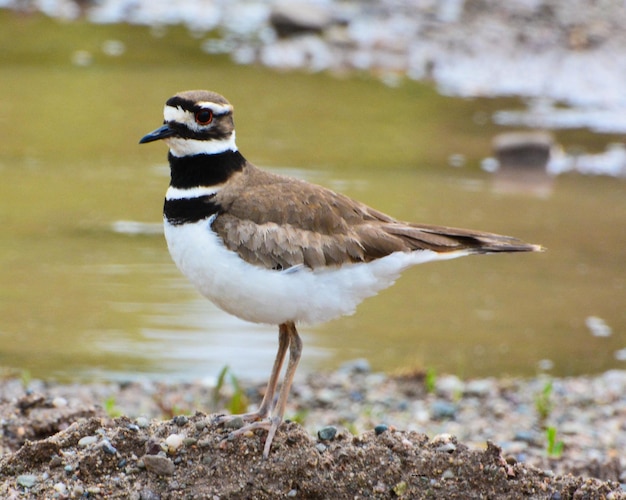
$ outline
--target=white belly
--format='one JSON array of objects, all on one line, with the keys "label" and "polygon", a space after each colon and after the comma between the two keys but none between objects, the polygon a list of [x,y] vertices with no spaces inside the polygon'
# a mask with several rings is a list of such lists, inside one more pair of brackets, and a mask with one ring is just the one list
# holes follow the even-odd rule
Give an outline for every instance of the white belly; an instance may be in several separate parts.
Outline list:
[{"label": "white belly", "polygon": [[317,323],[353,313],[360,302],[393,284],[403,270],[413,265],[429,261],[447,259],[469,254],[464,250],[441,255],[429,250],[408,253],[398,252],[369,263],[359,263],[324,269],[313,270],[302,268],[280,271],[270,270],[245,262],[234,252],[226,249],[218,235],[210,228],[213,218],[195,223],[174,226],[165,222],[165,235],[170,253],[177,266],[202,294],[224,310],[242,319],[258,323],[279,324],[289,321],[309,323]]}]

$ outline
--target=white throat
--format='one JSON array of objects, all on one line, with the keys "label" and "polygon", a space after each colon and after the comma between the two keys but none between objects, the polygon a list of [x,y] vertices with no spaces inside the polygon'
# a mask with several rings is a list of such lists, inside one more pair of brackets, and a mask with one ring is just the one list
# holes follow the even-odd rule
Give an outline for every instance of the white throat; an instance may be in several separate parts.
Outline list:
[{"label": "white throat", "polygon": [[175,137],[164,139],[168,146],[173,156],[178,157],[190,156],[200,154],[217,154],[229,151],[237,151],[235,139],[235,131],[233,131],[228,138],[219,140],[203,140],[179,138]]}]

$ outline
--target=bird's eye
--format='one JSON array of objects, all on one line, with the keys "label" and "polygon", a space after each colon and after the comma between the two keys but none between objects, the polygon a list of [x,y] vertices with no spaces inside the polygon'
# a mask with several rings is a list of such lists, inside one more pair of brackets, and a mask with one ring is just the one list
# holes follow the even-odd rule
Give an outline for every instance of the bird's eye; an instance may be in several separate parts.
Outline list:
[{"label": "bird's eye", "polygon": [[202,110],[196,111],[195,116],[196,123],[200,125],[207,125],[212,122],[213,114],[211,110],[204,109],[200,109]]}]

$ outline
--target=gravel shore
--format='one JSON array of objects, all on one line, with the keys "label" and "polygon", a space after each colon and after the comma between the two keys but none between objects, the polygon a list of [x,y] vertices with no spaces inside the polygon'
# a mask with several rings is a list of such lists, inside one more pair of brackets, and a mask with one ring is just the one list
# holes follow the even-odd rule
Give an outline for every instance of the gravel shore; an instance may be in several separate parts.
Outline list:
[{"label": "gravel shore", "polygon": [[[514,482],[522,477],[551,488],[520,496],[530,498],[626,498],[626,371],[612,371],[591,377],[461,380],[457,377],[408,372],[393,376],[372,372],[366,360],[356,360],[331,373],[314,374],[295,384],[286,414],[299,423],[283,424],[269,460],[289,468],[283,473],[293,476],[293,497],[307,490],[316,499],[299,470],[290,467],[298,460],[290,454],[303,453],[322,458],[355,452],[371,445],[371,454],[397,452],[393,446],[412,448],[414,455],[398,459],[402,465],[392,479],[380,475],[379,495],[375,494],[376,482],[362,488],[378,498],[404,496],[391,491],[404,481],[411,497],[428,497],[416,479],[413,483],[415,460],[429,464],[428,478],[443,474],[448,498],[464,489],[463,482],[490,461],[507,480],[497,487],[491,482],[472,486],[476,498],[488,491],[500,492],[498,498],[517,498],[523,485]],[[72,468],[109,454],[117,459],[112,469],[123,474],[126,494],[139,483],[130,476],[156,466],[156,477],[183,474],[178,465],[187,463],[186,474],[190,474],[195,460],[242,460],[240,453],[263,469],[260,453],[265,432],[230,442],[222,440],[228,432],[211,424],[210,413],[221,412],[242,402],[252,407],[260,402],[263,386],[239,382],[227,373],[220,389],[201,383],[175,384],[148,382],[67,385],[32,381],[26,391],[21,380],[7,379],[0,384],[1,459],[0,466],[0,495],[5,498],[27,492],[35,496],[56,491],[56,498],[72,498],[71,488],[84,495],[86,486],[111,481],[111,470],[106,468],[89,480],[71,473]],[[236,493],[225,495],[219,480],[210,490],[184,489],[187,498],[205,498],[189,492],[214,492],[218,498],[239,498]],[[205,454],[193,455],[198,439],[211,440],[211,459]],[[460,467],[442,468],[436,451],[450,453]],[[122,452],[129,431],[144,449]],[[159,450],[162,459],[142,460],[142,454],[151,455],[149,442]],[[370,462],[361,464],[369,474],[379,474]],[[263,475],[278,491],[288,487]],[[156,486],[150,486],[162,496],[136,498],[170,498]],[[193,475],[181,482],[197,485]],[[188,457],[182,457],[176,449],[182,446]]]}]

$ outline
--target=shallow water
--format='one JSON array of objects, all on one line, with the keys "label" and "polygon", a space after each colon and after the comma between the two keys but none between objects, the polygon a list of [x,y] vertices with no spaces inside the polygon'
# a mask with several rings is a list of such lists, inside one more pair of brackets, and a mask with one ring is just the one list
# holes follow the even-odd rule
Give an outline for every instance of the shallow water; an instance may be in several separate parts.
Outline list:
[{"label": "shallow water", "polygon": [[[502,130],[484,121],[493,110],[512,101],[463,100],[439,97],[428,87],[409,82],[394,90],[366,78],[336,79],[326,75],[276,74],[254,68],[240,68],[220,59],[193,52],[190,37],[174,31],[164,38],[151,39],[146,29],[127,27],[61,26],[37,19],[2,18],[17,40],[35,26],[50,35],[49,59],[39,57],[44,47],[29,39],[5,52],[0,87],[0,129],[3,139],[0,155],[0,215],[4,224],[0,250],[0,366],[35,376],[67,379],[152,377],[185,379],[215,376],[226,363],[241,377],[266,377],[277,347],[277,327],[248,324],[222,313],[196,293],[171,263],[159,228],[162,199],[168,181],[164,145],[137,146],[137,139],[160,124],[163,101],[177,90],[205,86],[225,93],[235,105],[239,148],[252,162],[339,190],[401,219],[481,229],[513,235],[549,248],[544,254],[476,257],[419,266],[407,272],[394,287],[365,302],[353,316],[322,325],[301,328],[305,346],[301,373],[334,366],[359,356],[369,359],[374,368],[391,371],[409,366],[426,367],[467,377],[531,374],[552,363],[551,373],[562,375],[598,372],[625,364],[617,358],[626,345],[626,184],[613,178],[569,175],[556,178],[545,196],[497,191],[495,178],[478,168],[479,159],[489,155],[492,135]],[[556,135],[566,146],[593,149],[615,138],[578,131]],[[113,60],[98,53],[100,44],[113,36],[128,46],[126,56]],[[72,64],[72,51],[87,47],[95,56],[87,68]],[[450,167],[448,156],[463,154],[464,167]],[[591,328],[598,317],[611,331]]]}]

